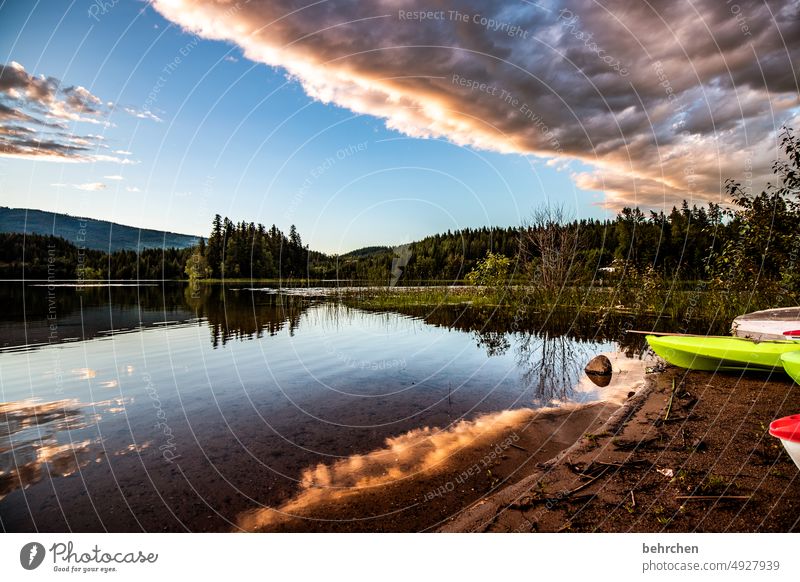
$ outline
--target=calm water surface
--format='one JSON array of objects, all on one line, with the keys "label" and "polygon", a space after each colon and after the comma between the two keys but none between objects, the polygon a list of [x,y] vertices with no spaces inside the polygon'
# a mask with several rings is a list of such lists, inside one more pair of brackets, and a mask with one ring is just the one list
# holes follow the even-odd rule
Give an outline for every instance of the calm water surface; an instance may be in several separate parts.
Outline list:
[{"label": "calm water surface", "polygon": [[490,313],[475,314],[466,308],[442,308],[414,314],[368,312],[330,300],[218,287],[205,288],[198,294],[183,286],[56,288],[7,283],[0,290],[5,309],[0,323],[0,519],[5,530],[67,531],[72,530],[229,530],[236,513],[258,504],[278,504],[292,495],[303,468],[380,448],[386,439],[425,426],[447,427],[462,419],[505,409],[590,401],[602,398],[602,390],[578,386],[583,365],[597,353],[617,349],[614,343],[568,324],[558,331],[535,329],[512,333]]}]

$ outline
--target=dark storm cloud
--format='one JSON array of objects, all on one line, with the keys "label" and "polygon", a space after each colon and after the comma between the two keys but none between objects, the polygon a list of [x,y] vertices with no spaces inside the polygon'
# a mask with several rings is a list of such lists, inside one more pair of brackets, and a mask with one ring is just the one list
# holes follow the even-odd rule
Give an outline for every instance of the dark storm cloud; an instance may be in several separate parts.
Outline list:
[{"label": "dark storm cloud", "polygon": [[397,1],[308,3],[300,0],[153,0],[154,7],[168,18],[200,36],[237,43],[249,59],[285,68],[313,98],[386,119],[387,126],[417,137],[444,137],[458,144],[563,160],[579,159],[597,169],[574,177],[581,187],[606,191],[609,206],[632,202],[655,205],[681,198],[718,200],[721,182],[751,164],[756,175],[765,172],[775,152],[775,132],[780,123],[797,121],[798,109],[796,63],[800,54],[800,22],[797,1],[718,1],[643,3],[618,0],[601,4],[589,1],[500,3],[496,2]]}]

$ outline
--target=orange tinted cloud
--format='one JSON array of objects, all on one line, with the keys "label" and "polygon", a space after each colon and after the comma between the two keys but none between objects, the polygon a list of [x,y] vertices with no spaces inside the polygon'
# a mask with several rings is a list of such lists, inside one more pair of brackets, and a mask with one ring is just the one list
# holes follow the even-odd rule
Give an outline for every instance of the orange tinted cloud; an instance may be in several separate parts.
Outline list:
[{"label": "orange tinted cloud", "polygon": [[763,182],[775,153],[776,128],[783,122],[799,122],[795,63],[800,61],[800,22],[796,2],[739,2],[734,13],[730,4],[715,1],[659,3],[569,1],[559,5],[534,3],[383,1],[364,3],[331,1],[312,4],[295,0],[153,0],[153,5],[162,15],[201,37],[234,42],[248,59],[285,69],[313,98],[384,119],[388,127],[418,138],[437,137],[475,148],[564,160],[580,160],[594,169],[577,175],[579,187],[604,191],[609,207],[632,203],[657,206],[681,199],[718,201],[724,179],[750,173],[755,187]]}]

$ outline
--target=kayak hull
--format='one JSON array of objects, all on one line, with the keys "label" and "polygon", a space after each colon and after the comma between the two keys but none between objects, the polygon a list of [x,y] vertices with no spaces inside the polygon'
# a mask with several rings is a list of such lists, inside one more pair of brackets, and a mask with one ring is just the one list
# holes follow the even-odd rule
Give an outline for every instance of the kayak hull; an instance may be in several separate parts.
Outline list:
[{"label": "kayak hull", "polygon": [[781,360],[785,371],[800,385],[800,351],[795,352],[790,352],[782,355]]},{"label": "kayak hull", "polygon": [[740,371],[744,370],[767,371],[785,368],[780,356],[786,353],[800,350],[800,343],[792,341],[767,341],[758,343],[738,338],[707,337],[701,336],[658,336],[648,335],[646,338],[652,350],[670,364],[684,368],[703,371]]},{"label": "kayak hull", "polygon": [[775,420],[770,424],[769,433],[773,436],[780,439],[785,449],[800,470],[800,415],[792,415]]}]

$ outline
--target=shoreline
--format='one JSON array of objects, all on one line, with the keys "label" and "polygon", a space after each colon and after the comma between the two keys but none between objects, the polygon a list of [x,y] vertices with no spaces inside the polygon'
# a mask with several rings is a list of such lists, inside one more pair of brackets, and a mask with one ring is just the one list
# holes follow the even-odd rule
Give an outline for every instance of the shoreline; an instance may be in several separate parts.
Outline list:
[{"label": "shoreline", "polygon": [[[412,449],[431,437],[451,440],[423,451],[410,463],[391,457],[404,447],[376,450],[342,467],[319,467],[305,476],[303,490],[282,506],[242,513],[236,531],[305,532],[685,532],[800,532],[800,474],[778,440],[766,433],[770,420],[794,412],[799,389],[783,374],[765,375],[712,374],[671,368],[646,375],[640,389],[620,403],[596,402],[557,409],[506,411],[459,423],[446,431],[433,430],[421,440],[409,440]],[[367,480],[352,479],[353,467],[371,466]],[[427,455],[435,464],[418,461]],[[314,482],[322,474],[328,482]],[[350,481],[336,481],[345,474]]]},{"label": "shoreline", "polygon": [[715,374],[670,368],[648,377],[647,385],[608,421],[600,434],[588,439],[585,435],[574,445],[512,487],[505,488],[470,506],[437,531],[445,532],[800,532],[800,474],[778,440],[768,435],[767,428],[771,420],[797,411],[798,387],[782,374],[762,375]]},{"label": "shoreline", "polygon": [[598,430],[619,407],[602,401],[562,409],[519,409],[487,414],[470,421],[461,421],[445,430],[423,429],[388,439],[386,447],[339,461],[332,465],[320,465],[306,469],[300,481],[300,490],[279,507],[267,507],[240,513],[235,531],[304,532],[410,532],[433,531],[474,503],[525,478],[537,463],[545,462],[573,444],[583,433]]},{"label": "shoreline", "polygon": [[584,434],[600,433],[621,422],[630,406],[640,402],[647,385],[645,370],[651,359],[630,358],[619,352],[605,354],[612,360],[615,372],[610,384],[601,388],[584,375],[573,390],[591,399],[587,402],[571,402],[549,407],[511,409],[482,415],[473,420],[462,420],[443,428],[422,428],[388,438],[383,448],[307,468],[300,477],[298,490],[279,506],[252,509],[239,515],[235,531],[434,531],[475,504],[482,504],[488,496],[504,492],[524,483],[542,467],[575,448]]}]

